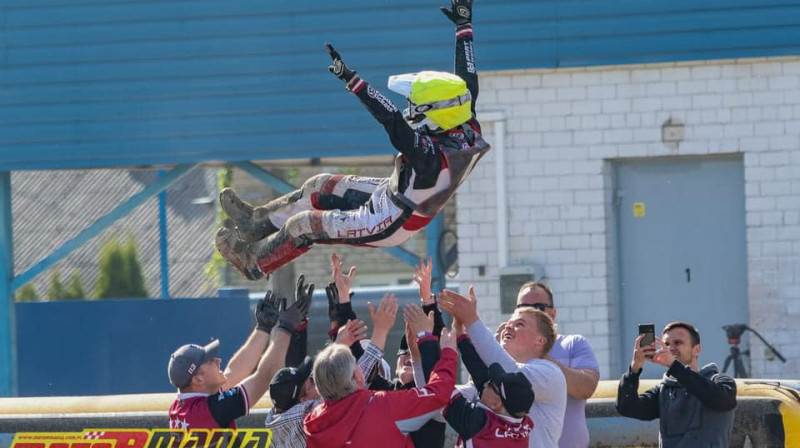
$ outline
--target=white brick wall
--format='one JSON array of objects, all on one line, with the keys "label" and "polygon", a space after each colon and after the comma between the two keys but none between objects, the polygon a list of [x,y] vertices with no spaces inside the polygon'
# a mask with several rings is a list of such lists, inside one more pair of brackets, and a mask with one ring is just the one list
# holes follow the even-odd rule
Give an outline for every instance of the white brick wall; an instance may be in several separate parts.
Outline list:
[{"label": "white brick wall", "polygon": [[[544,265],[549,281],[559,296],[559,329],[566,333],[582,333],[590,339],[600,362],[603,378],[617,378],[622,370],[619,360],[630,344],[620,341],[616,290],[616,239],[611,210],[610,160],[621,158],[744,153],[750,325],[775,345],[790,361],[785,364],[765,360],[763,345],[753,340],[753,376],[793,378],[800,376],[800,235],[800,58],[766,58],[758,59],[558,70],[530,70],[481,73],[480,111],[502,111],[506,125],[506,186],[508,206],[509,265]],[[498,265],[495,162],[494,151],[485,158],[458,193],[461,286],[475,285],[482,317],[492,327],[506,317],[499,313]],[[661,143],[661,124],[671,116],[686,124],[686,139],[676,150]],[[485,122],[485,133],[493,140],[494,125]],[[479,276],[479,267],[485,267],[485,275]]]}]

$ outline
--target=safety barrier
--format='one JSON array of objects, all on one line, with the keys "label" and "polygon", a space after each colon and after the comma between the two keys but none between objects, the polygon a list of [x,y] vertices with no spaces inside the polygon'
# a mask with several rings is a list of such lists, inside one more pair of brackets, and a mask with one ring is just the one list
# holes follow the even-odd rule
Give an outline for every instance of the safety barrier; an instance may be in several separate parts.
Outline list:
[{"label": "safety barrier", "polygon": [[[167,423],[166,411],[175,398],[175,394],[143,394],[131,395],[76,397],[0,398],[0,433],[55,431],[77,432],[89,428],[165,428]],[[737,380],[738,400],[731,447],[800,447],[800,381],[754,380]],[[645,422],[620,416],[614,408],[618,381],[602,381],[587,405],[587,419],[592,442],[591,446],[598,447],[658,447],[658,421]],[[263,428],[266,411],[272,406],[269,399],[265,398],[256,404],[250,414],[238,421],[239,427]],[[641,380],[640,392],[658,384],[657,380]],[[0,440],[0,448],[7,448],[4,444]]]}]

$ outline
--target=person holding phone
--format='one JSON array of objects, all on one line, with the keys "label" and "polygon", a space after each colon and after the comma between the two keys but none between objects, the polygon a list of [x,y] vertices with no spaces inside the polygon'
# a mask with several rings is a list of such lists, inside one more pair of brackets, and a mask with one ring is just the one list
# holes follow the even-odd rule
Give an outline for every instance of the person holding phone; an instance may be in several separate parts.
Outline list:
[{"label": "person holding phone", "polygon": [[[647,336],[646,331],[638,336],[635,342],[632,360],[628,370],[622,377],[619,384],[616,407],[620,415],[641,420],[660,419],[659,446],[664,448],[691,446],[729,446],[734,418],[737,388],[734,379],[719,371],[716,365],[712,363],[698,369],[698,358],[701,351],[699,331],[691,324],[679,320],[666,325],[662,332],[662,338],[655,338],[651,344],[641,344]],[[638,395],[639,377],[646,361],[668,367],[662,383]]]},{"label": "person holding phone", "polygon": [[[639,345],[641,347],[650,345],[655,343],[655,324],[639,324],[639,335],[643,336],[640,340]],[[645,354],[645,357],[652,357],[652,354]]]},{"label": "person holding phone", "polygon": [[[586,421],[585,412],[586,401],[594,392],[599,382],[599,366],[592,348],[587,339],[579,334],[562,334],[558,333],[553,347],[548,354],[547,359],[555,363],[561,370],[566,380],[567,388],[567,401],[564,422],[564,428],[570,428],[563,431],[558,444],[560,448],[586,448],[589,443],[589,433]],[[543,312],[556,322],[557,310],[554,304],[552,290],[544,282],[527,282],[519,290],[516,308],[530,307]]]}]

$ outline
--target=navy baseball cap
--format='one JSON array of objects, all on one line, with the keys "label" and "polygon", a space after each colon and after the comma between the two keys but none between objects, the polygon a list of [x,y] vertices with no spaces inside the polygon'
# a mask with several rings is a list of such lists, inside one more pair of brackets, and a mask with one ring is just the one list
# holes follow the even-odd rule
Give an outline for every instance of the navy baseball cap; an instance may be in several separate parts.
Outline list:
[{"label": "navy baseball cap", "polygon": [[302,363],[296,367],[285,367],[278,371],[272,379],[269,386],[269,392],[270,398],[277,409],[281,411],[286,411],[298,402],[303,385],[312,373],[313,361],[312,357],[306,356]]},{"label": "navy baseball cap", "polygon": [[180,389],[189,385],[192,378],[202,364],[213,358],[217,357],[219,346],[219,340],[216,339],[204,346],[193,344],[189,344],[179,347],[171,356],[168,365],[168,374],[170,382],[176,387]]},{"label": "navy baseball cap", "polygon": [[495,392],[499,395],[504,406],[511,416],[518,418],[522,417],[528,412],[534,401],[535,395],[530,382],[523,373],[519,372],[506,373],[499,363],[493,363],[489,368],[489,380],[492,385]]}]

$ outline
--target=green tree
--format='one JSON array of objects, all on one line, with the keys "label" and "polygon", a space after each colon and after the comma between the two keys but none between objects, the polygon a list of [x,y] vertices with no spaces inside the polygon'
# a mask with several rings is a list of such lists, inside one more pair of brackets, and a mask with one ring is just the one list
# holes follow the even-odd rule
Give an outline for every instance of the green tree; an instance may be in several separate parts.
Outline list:
[{"label": "green tree", "polygon": [[39,301],[39,297],[34,285],[30,283],[27,283],[18,290],[15,295],[15,300],[18,302],[28,302]]},{"label": "green tree", "polygon": [[123,249],[124,264],[130,290],[130,297],[148,297],[146,286],[145,279],[142,273],[142,268],[139,261],[136,243],[132,235],[129,235]]},{"label": "green tree", "polygon": [[51,276],[49,288],[46,295],[47,299],[51,301],[69,298],[67,290],[62,283],[60,277],[60,272],[57,267],[53,269]]},{"label": "green tree", "polygon": [[[218,250],[214,249],[210,261],[204,265],[203,272],[210,288],[217,288],[223,285],[225,278],[224,274],[227,267],[227,262]],[[233,170],[231,166],[226,166],[217,170],[217,192],[232,186]],[[214,232],[216,233],[217,229],[223,226],[227,216],[215,197],[214,202],[216,215],[215,220]]]},{"label": "green tree", "polygon": [[103,246],[100,252],[99,273],[94,295],[97,299],[112,298],[126,298],[147,297],[147,294],[136,249],[135,241],[131,235],[123,248],[117,236],[112,236]]},{"label": "green tree", "polygon": [[67,295],[69,299],[78,300],[82,300],[88,298],[88,297],[83,287],[81,278],[79,270],[73,270],[70,280],[70,283],[67,289]]}]

